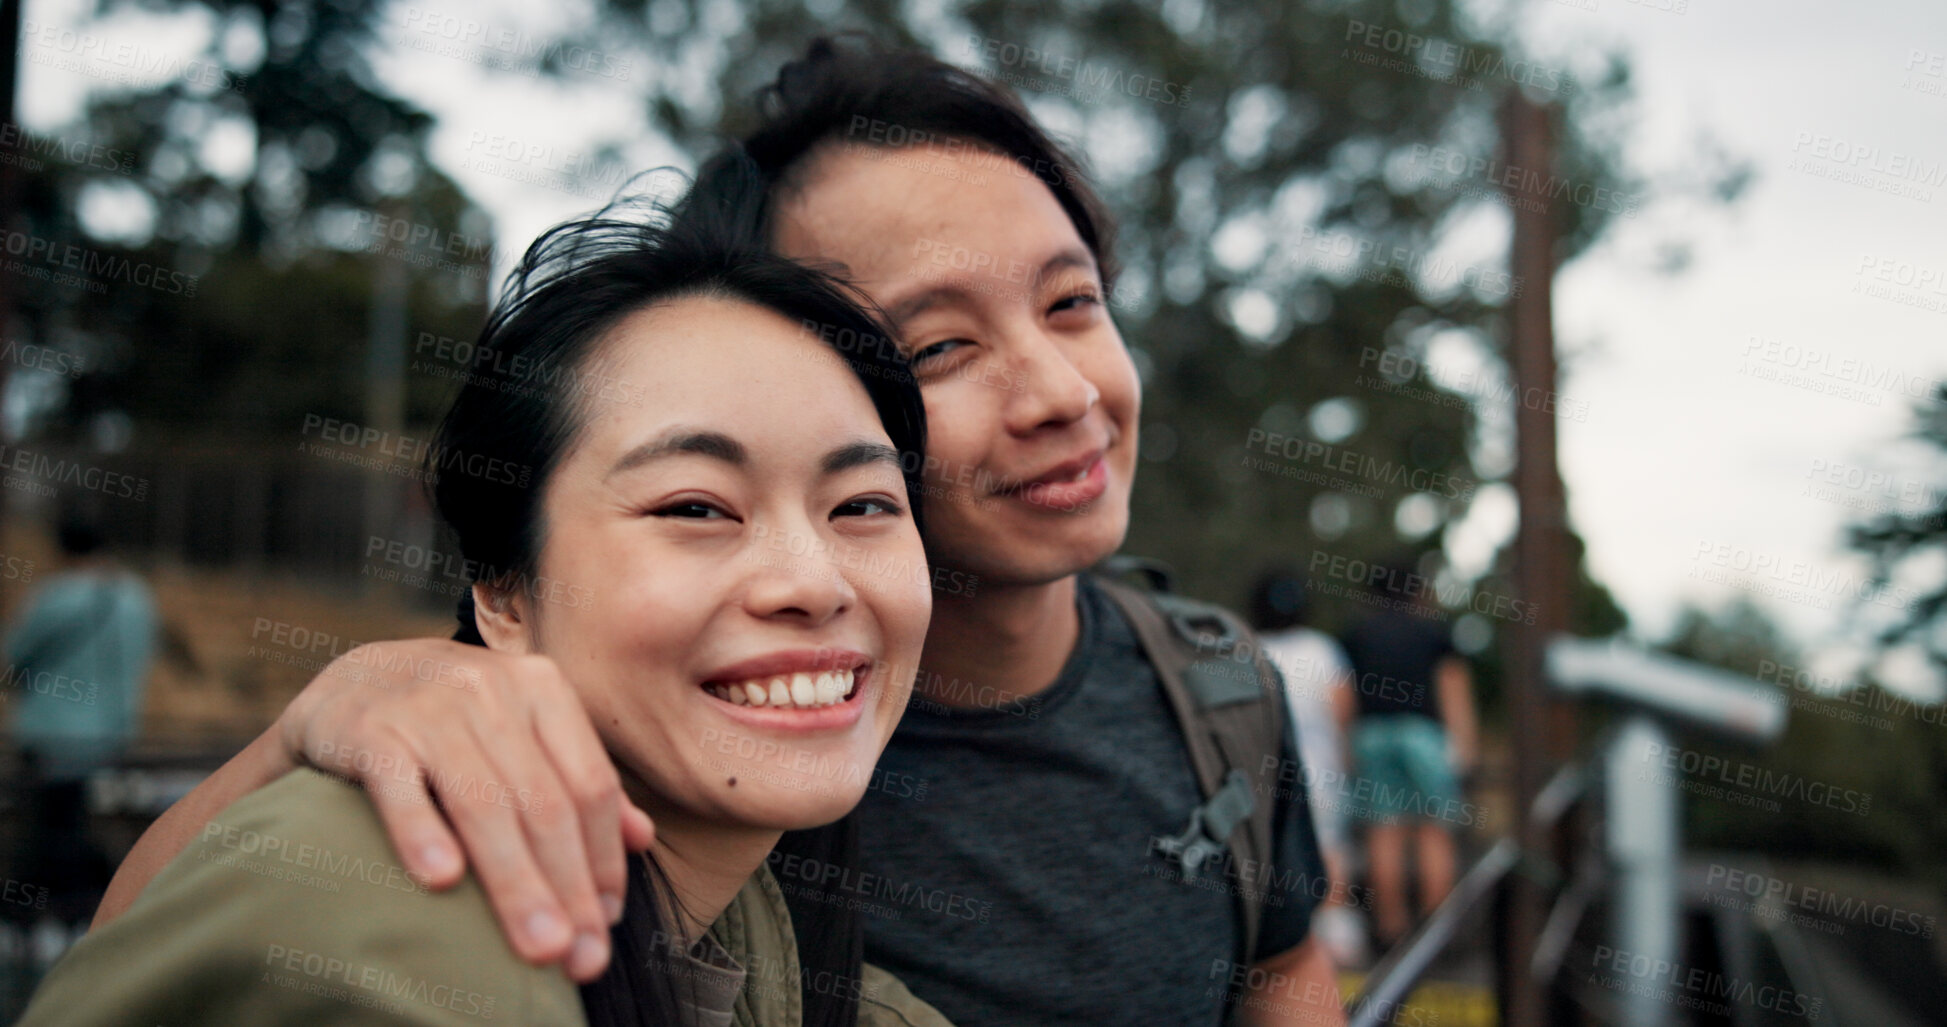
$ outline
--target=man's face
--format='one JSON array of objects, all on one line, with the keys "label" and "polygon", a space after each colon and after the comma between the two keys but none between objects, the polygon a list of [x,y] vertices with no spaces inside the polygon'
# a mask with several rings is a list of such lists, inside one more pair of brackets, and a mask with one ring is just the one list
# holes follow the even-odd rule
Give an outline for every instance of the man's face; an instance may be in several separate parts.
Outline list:
[{"label": "man's face", "polygon": [[923,146],[900,149],[832,146],[808,157],[802,185],[779,203],[775,242],[779,252],[798,260],[843,264],[851,278],[891,315],[922,388],[928,422],[926,523],[933,562],[998,585],[1052,582],[1089,566],[1118,549],[1126,532],[1136,453],[1141,383],[1111,317],[1095,261],[1050,189],[1015,163],[975,150]]}]

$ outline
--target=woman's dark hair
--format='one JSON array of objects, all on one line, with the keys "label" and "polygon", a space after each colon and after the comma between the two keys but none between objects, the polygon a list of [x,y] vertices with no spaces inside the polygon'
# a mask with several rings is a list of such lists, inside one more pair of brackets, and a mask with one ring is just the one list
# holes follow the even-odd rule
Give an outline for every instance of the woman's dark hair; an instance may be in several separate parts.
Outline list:
[{"label": "woman's dark hair", "polygon": [[[427,460],[434,506],[456,536],[473,580],[547,596],[534,573],[546,531],[540,498],[593,406],[628,399],[630,384],[604,376],[593,357],[611,328],[636,310],[686,297],[728,298],[775,312],[827,341],[864,386],[902,463],[909,510],[920,520],[920,473],[925,447],[924,407],[910,369],[867,299],[827,274],[769,253],[756,230],[757,197],[765,185],[755,175],[727,172],[718,180],[717,202],[700,209],[686,202],[672,213],[642,201],[619,201],[592,217],[555,227],[534,243],[511,274],[473,349],[463,384],[440,426]],[[593,1027],[678,1023],[678,996],[691,983],[669,959],[673,926],[682,914],[653,859],[632,860],[624,918],[612,931],[613,953],[607,973],[581,989],[584,1012]],[[857,915],[840,904],[808,903],[792,910],[806,980],[858,980],[863,943]],[[778,850],[846,865],[856,860],[856,828],[850,816],[824,828],[787,833]],[[837,987],[803,995],[806,1027],[849,1027],[857,1019],[857,988]],[[482,645],[470,589],[460,601],[458,640]],[[750,967],[753,976],[776,968]]]},{"label": "woman's dark hair", "polygon": [[1113,254],[1115,220],[1088,182],[1083,163],[1042,129],[1009,89],[920,51],[889,47],[863,34],[848,33],[813,39],[802,58],[783,65],[775,81],[759,93],[760,126],[704,164],[698,174],[692,202],[721,205],[743,199],[744,165],[754,167],[766,184],[755,214],[759,231],[769,241],[775,203],[800,185],[805,158],[828,145],[891,149],[928,142],[993,156],[994,171],[1036,177],[1053,193],[1097,263],[1104,288],[1112,288],[1119,269]]}]

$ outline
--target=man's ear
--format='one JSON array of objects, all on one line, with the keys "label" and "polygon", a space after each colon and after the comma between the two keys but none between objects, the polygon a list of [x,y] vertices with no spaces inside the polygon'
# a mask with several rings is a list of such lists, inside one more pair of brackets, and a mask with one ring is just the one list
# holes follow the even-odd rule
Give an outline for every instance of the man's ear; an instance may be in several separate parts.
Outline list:
[{"label": "man's ear", "polygon": [[533,651],[531,611],[524,595],[516,589],[508,589],[489,582],[476,582],[472,585],[476,626],[487,646],[493,650],[517,654],[528,654]]}]

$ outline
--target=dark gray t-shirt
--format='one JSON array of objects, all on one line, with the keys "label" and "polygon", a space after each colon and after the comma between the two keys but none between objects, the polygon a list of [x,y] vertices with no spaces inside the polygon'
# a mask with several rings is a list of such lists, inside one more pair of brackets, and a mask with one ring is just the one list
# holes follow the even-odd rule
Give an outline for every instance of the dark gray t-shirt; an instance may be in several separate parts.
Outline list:
[{"label": "dark gray t-shirt", "polygon": [[[1022,703],[958,711],[917,696],[897,730],[860,808],[867,960],[892,972],[960,1027],[1076,1024],[1217,1025],[1226,1019],[1225,985],[1243,927],[1224,879],[1185,884],[1150,843],[1155,836],[1180,834],[1202,800],[1175,715],[1128,622],[1084,576],[1078,589],[1080,642],[1052,688]],[[1300,800],[1284,798],[1276,822],[1278,871],[1297,867],[1267,901],[1256,959],[1282,953],[1305,940],[1311,911],[1326,891],[1309,812]],[[979,684],[947,681],[943,688],[978,699]]]}]

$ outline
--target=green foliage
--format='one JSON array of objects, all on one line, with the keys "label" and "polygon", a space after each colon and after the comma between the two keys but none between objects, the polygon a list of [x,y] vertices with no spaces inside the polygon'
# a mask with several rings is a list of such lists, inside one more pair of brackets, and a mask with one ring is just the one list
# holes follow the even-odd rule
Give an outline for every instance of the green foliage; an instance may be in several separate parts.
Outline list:
[{"label": "green foliage", "polygon": [[1810,673],[1798,651],[1760,608],[1741,598],[1714,614],[1687,607],[1663,649],[1673,654],[1778,684],[1791,703],[1785,735],[1763,751],[1732,748],[1710,738],[1686,738],[1682,744],[1769,772],[1868,797],[1864,813],[1800,800],[1781,800],[1778,813],[1702,796],[1685,799],[1687,836],[1692,847],[1753,849],[1782,856],[1870,863],[1922,880],[1947,881],[1947,822],[1938,816],[1942,795],[1947,795],[1947,707],[1918,705],[1867,680],[1850,682],[1835,695],[1821,675]]},{"label": "green foliage", "polygon": [[[38,428],[43,435],[77,436],[104,411],[127,413],[149,432],[203,431],[232,439],[268,431],[283,439],[307,414],[359,417],[374,280],[399,275],[410,280],[406,330],[469,338],[477,331],[486,293],[487,218],[433,167],[424,150],[431,116],[379,89],[365,54],[387,5],[379,0],[267,4],[226,0],[161,3],[105,2],[103,18],[135,8],[206,14],[215,27],[204,58],[223,72],[177,76],[149,89],[107,88],[93,94],[81,123],[57,130],[62,152],[100,146],[115,161],[48,161],[26,178],[23,211],[29,233],[55,247],[77,247],[89,272],[16,292],[16,331],[82,357],[91,372]],[[377,230],[382,215],[462,239],[471,274],[422,265],[433,255],[398,247]],[[137,237],[97,238],[80,213],[90,195],[132,195],[148,213]],[[248,147],[242,173],[213,161],[205,143],[225,135]],[[429,413],[447,386],[437,379],[411,376],[410,408]]]}]

